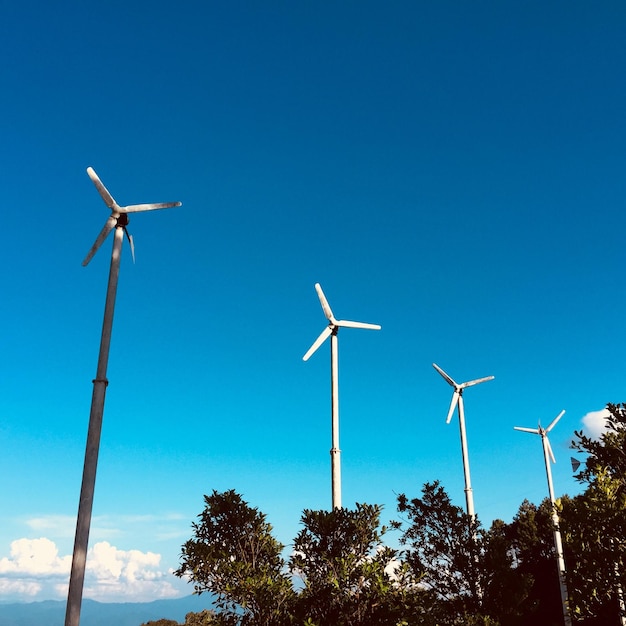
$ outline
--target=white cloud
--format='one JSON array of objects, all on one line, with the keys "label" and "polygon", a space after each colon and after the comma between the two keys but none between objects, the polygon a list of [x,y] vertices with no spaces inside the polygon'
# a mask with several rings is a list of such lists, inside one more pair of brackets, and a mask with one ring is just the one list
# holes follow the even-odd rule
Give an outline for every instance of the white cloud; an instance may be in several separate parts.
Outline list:
[{"label": "white cloud", "polygon": [[[163,571],[160,567],[161,555],[137,550],[121,550],[104,541],[95,544],[88,552],[85,578],[84,597],[104,601],[148,601],[179,596],[181,592],[172,584],[174,579],[171,572]],[[23,600],[61,599],[66,596],[72,555],[59,556],[57,547],[53,541],[43,537],[38,539],[19,539],[12,542],[9,556],[0,558],[0,599]]]},{"label": "white cloud", "polygon": [[0,575],[9,575],[16,574],[36,577],[41,576],[69,575],[71,563],[71,556],[59,557],[55,543],[46,538],[34,539],[23,539],[16,540],[11,543],[10,556],[0,559]]},{"label": "white cloud", "polygon": [[85,587],[85,596],[101,601],[122,600],[144,601],[179,596],[179,591],[166,579],[172,574],[159,569],[161,558],[159,554],[134,550],[125,551],[118,549],[107,542],[101,542],[95,545],[88,556],[87,567],[87,581]]},{"label": "white cloud", "polygon": [[594,439],[598,438],[606,431],[606,420],[610,415],[609,411],[606,409],[598,411],[593,411],[588,413],[582,418],[583,428],[586,435]]},{"label": "white cloud", "polygon": [[13,580],[0,577],[0,597],[7,597],[11,598],[15,597],[19,597],[23,599],[34,599],[35,596],[40,593],[42,589],[42,585],[39,583],[20,580]]}]

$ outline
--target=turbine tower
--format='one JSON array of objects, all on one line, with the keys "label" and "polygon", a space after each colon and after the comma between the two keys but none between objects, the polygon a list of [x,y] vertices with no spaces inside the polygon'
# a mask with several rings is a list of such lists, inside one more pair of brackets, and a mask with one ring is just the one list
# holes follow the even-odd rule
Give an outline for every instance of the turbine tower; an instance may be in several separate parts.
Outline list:
[{"label": "turbine tower", "polygon": [[559,523],[553,486],[550,462],[556,463],[556,461],[547,435],[554,427],[564,414],[566,410],[562,410],[556,418],[544,429],[539,422],[537,429],[518,427],[514,427],[515,430],[541,435],[542,445],[548,485],[549,496],[552,510],[553,530],[554,543],[559,577],[560,589],[564,621],[565,626],[571,626],[572,623],[568,605],[568,595],[565,574],[565,565]]},{"label": "turbine tower", "polygon": [[102,331],[96,376],[93,382],[93,390],[82,480],[65,619],[65,626],[79,626],[91,518],[106,388],[108,384],[106,376],[117,286],[119,274],[121,252],[124,235],[128,237],[134,261],[134,247],[132,238],[128,233],[128,214],[133,213],[180,206],[180,202],[132,205],[123,207],[119,206],[102,183],[93,169],[89,166],[87,173],[107,206],[112,212],[81,265],[86,266],[102,244],[110,232],[115,228]]},{"label": "turbine tower", "polygon": [[455,409],[458,406],[460,433],[465,483],[466,510],[468,515],[474,519],[475,515],[472,486],[471,486],[470,471],[466,436],[463,391],[468,387],[492,380],[495,376],[490,376],[458,384],[442,369],[433,362],[433,366],[446,381],[454,389],[450,406],[446,421],[449,424]]},{"label": "turbine tower", "polygon": [[331,459],[331,473],[332,505],[333,509],[341,508],[341,474],[339,440],[338,363],[338,349],[337,334],[340,327],[380,330],[381,325],[353,321],[339,320],[335,318],[319,283],[315,283],[315,287],[324,313],[329,323],[303,357],[306,362],[330,335],[331,339],[331,420],[332,446],[330,451]]}]

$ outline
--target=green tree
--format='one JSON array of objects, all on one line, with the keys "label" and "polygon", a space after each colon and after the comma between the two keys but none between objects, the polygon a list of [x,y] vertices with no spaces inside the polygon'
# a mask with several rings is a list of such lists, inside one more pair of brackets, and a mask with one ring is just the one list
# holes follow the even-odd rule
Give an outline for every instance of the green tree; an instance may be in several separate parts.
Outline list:
[{"label": "green tree", "polygon": [[489,530],[482,535],[482,565],[483,569],[482,584],[482,609],[485,614],[490,616],[502,626],[522,626],[527,622],[524,613],[524,606],[527,599],[531,581],[518,569],[515,557],[515,553],[512,547],[512,525],[497,519],[492,524]]},{"label": "green tree", "polygon": [[[398,626],[402,625],[445,626],[519,626],[530,623],[540,626],[562,623],[557,570],[553,555],[550,503],[546,500],[539,508],[524,501],[511,525],[497,519],[487,531],[452,502],[438,482],[424,484],[421,498],[398,497],[398,510],[403,520],[391,524],[402,533],[400,551],[385,545],[386,528],[380,526],[381,506],[357,504],[355,510],[303,511],[302,528],[296,537],[288,566],[281,556],[283,546],[273,538],[265,516],[232,491],[205,496],[205,509],[193,525],[194,537],[183,545],[181,565],[175,574],[189,577],[197,592],[209,591],[217,595],[216,611],[188,615],[184,626],[284,626]],[[295,591],[292,576],[299,576],[302,581]]]},{"label": "green tree", "polygon": [[222,626],[228,624],[228,617],[225,621],[221,616],[216,615],[213,611],[204,609],[203,611],[197,613],[191,612],[186,614],[184,624],[180,624],[174,620],[168,619],[161,619],[154,621],[150,621],[143,624],[140,626]]},{"label": "green tree", "polygon": [[563,622],[558,570],[554,554],[552,508],[550,501],[547,497],[539,506],[525,500],[520,506],[518,511],[512,522],[507,526],[506,535],[512,560],[511,566],[515,579],[507,592],[517,601],[516,614],[502,620],[502,624],[524,624],[531,623],[543,626],[561,626]]},{"label": "green tree", "polygon": [[301,623],[307,619],[317,626],[395,626],[410,618],[410,624],[424,623],[416,600],[421,594],[409,580],[407,567],[399,562],[397,551],[385,546],[382,541],[386,528],[379,528],[381,507],[376,505],[358,504],[354,510],[342,508],[328,512],[305,510],[301,519],[303,527],[295,540],[289,567],[291,572],[301,577],[304,586],[299,595],[296,612]]},{"label": "green tree", "polygon": [[626,489],[626,403],[620,404],[607,404],[609,414],[606,421],[606,429],[597,439],[586,435],[581,431],[575,431],[575,439],[572,443],[573,448],[588,455],[585,463],[576,476],[577,480],[590,485],[596,482],[599,476],[605,476],[615,481],[622,494]]},{"label": "green tree", "polygon": [[572,566],[567,573],[574,612],[578,616],[597,623],[606,623],[610,619],[615,621],[619,611],[625,619],[624,610],[619,601],[626,587],[626,404],[607,404],[609,415],[605,431],[596,440],[577,430],[572,447],[588,455],[585,464],[575,478],[588,486],[583,494],[562,504],[562,522],[566,543],[570,548]]},{"label": "green tree", "polygon": [[186,614],[185,619],[184,626],[220,626],[228,623],[228,620],[224,621],[220,616],[215,614],[212,610],[204,610],[197,613],[191,612]]},{"label": "green tree", "polygon": [[484,530],[477,519],[472,519],[460,507],[453,505],[443,487],[436,481],[423,485],[421,498],[410,500],[402,493],[398,498],[398,511],[405,519],[393,524],[403,532],[401,543],[406,546],[404,557],[416,580],[432,594],[431,615],[435,616],[436,623],[441,625],[498,624],[502,626],[521,626],[530,623],[540,626],[562,625],[558,572],[553,552],[551,505],[547,499],[538,507],[525,500],[510,525],[496,519],[488,530]]},{"label": "green tree", "polygon": [[219,610],[221,619],[233,625],[277,626],[285,621],[286,609],[295,597],[291,581],[285,570],[286,565],[281,555],[284,546],[273,537],[271,525],[266,521],[266,516],[250,506],[233,490],[220,493],[214,490],[211,496],[204,496],[205,508],[199,516],[199,522],[192,524],[194,536],[182,546],[181,565],[175,573],[178,577],[189,577],[197,593],[208,591],[217,595],[215,605]]},{"label": "green tree", "polygon": [[619,555],[613,551],[607,532],[608,516],[603,515],[604,497],[598,502],[594,488],[589,488],[586,492],[571,499],[564,499],[560,504],[561,529],[564,537],[564,545],[567,549],[566,556],[568,589],[573,613],[578,622],[588,625],[617,624],[618,596]]},{"label": "green tree", "polygon": [[409,500],[403,493],[398,496],[398,511],[404,519],[391,523],[396,528],[403,531],[400,544],[407,546],[404,555],[415,580],[431,593],[433,600],[431,614],[436,615],[437,622],[443,624],[468,624],[476,618],[483,619],[481,608],[481,590],[483,586],[483,572],[480,561],[484,533],[478,521],[469,516],[459,507],[452,504],[448,495],[437,480],[422,486],[422,497]]}]

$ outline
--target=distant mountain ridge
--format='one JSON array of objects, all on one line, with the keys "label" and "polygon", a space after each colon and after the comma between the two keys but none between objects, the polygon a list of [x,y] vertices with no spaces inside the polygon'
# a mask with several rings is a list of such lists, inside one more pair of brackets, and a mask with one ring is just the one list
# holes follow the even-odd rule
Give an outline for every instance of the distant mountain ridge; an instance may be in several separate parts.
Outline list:
[{"label": "distant mountain ridge", "polygon": [[[203,594],[199,596],[194,595],[168,600],[158,600],[146,603],[103,603],[87,599],[82,601],[80,626],[139,626],[148,621],[162,619],[170,619],[182,623],[187,613],[198,612],[212,607],[213,595]],[[64,626],[66,601],[43,601],[41,602],[0,604],[0,626]]]}]

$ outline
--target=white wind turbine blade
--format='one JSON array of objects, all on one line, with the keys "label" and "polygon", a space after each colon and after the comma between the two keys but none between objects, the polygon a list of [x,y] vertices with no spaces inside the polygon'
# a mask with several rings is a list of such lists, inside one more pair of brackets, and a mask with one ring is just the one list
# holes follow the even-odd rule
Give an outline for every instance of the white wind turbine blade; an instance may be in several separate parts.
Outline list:
[{"label": "white wind turbine blade", "polygon": [[556,460],[554,454],[552,450],[551,445],[547,436],[544,436],[544,437],[546,443],[546,447],[548,451],[550,457],[553,463],[556,463]]},{"label": "white wind turbine blade", "polygon": [[540,434],[540,432],[538,429],[534,429],[522,427],[514,427],[514,429],[519,431],[531,433],[536,434]]},{"label": "white wind turbine blade", "polygon": [[92,167],[88,167],[87,172],[90,178],[96,187],[99,193],[103,199],[105,203],[111,210],[115,212],[119,212],[120,208],[110,193],[103,184]]},{"label": "white wind turbine blade", "polygon": [[485,382],[492,380],[496,377],[493,376],[489,376],[462,383],[460,386],[462,389],[479,384]]},{"label": "white wind turbine blade", "polygon": [[316,282],[315,286],[321,305],[325,315],[330,322],[334,324],[336,323],[336,321],[329,304],[323,292],[320,284]]},{"label": "white wind turbine blade", "polygon": [[457,390],[458,386],[454,380],[442,369],[437,365],[438,364],[432,363],[433,366],[448,383],[449,384]]},{"label": "white wind turbine blade", "polygon": [[316,340],[303,357],[303,361],[307,361],[310,357],[321,345],[332,332],[332,328],[328,325],[322,332]]},{"label": "white wind turbine blade", "polygon": [[114,228],[117,222],[117,218],[112,214],[108,219],[103,228],[100,232],[94,243],[92,247],[85,258],[82,263],[83,267],[87,265],[95,254],[106,238],[111,230]]},{"label": "white wind turbine blade", "polygon": [[446,424],[450,423],[453,413],[460,399],[460,395],[459,391],[455,388],[452,398],[448,414],[446,420]]},{"label": "white wind turbine blade", "polygon": [[351,321],[343,320],[336,320],[335,324],[340,327],[358,328],[365,329],[380,330],[382,326],[375,324],[367,323]]},{"label": "white wind turbine blade", "polygon": [[550,424],[545,430],[546,433],[550,431],[552,429],[565,413],[565,410],[562,410],[559,414]]},{"label": "white wind turbine blade", "polygon": [[120,213],[130,213],[153,210],[164,209],[181,206],[183,204],[180,202],[169,202],[165,203],[155,203],[147,204],[131,205],[124,207],[120,207]]}]

